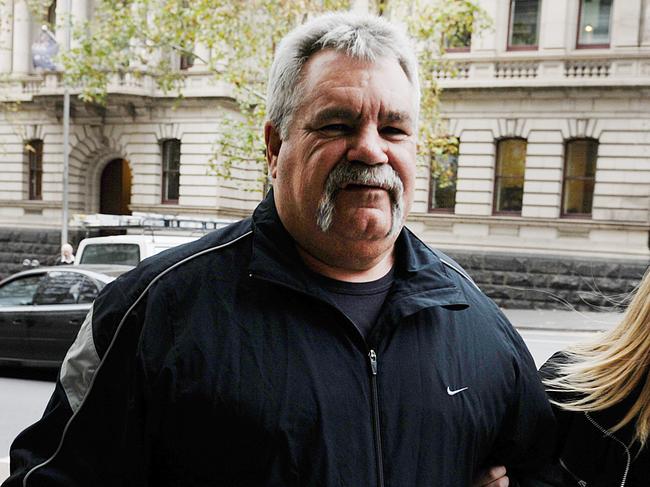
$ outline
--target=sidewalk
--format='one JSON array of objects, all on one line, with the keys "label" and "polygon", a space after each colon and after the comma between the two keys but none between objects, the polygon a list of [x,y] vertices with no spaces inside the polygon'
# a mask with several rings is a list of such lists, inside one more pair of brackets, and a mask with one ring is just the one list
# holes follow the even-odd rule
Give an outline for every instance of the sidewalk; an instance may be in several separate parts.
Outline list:
[{"label": "sidewalk", "polygon": [[533,310],[511,309],[501,309],[516,328],[521,329],[556,331],[586,332],[601,331],[610,329],[618,323],[622,317],[622,313],[610,312],[589,312],[554,310]]},{"label": "sidewalk", "polygon": [[8,476],[9,478],[9,458],[8,456],[6,457],[0,458],[0,482],[3,482]]}]

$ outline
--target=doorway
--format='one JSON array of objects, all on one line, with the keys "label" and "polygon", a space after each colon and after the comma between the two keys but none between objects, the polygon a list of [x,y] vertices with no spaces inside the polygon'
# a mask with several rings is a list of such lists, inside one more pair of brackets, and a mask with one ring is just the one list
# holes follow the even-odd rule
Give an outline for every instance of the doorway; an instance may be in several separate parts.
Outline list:
[{"label": "doorway", "polygon": [[129,208],[131,197],[131,192],[132,174],[127,160],[123,159],[114,159],[109,162],[103,170],[101,175],[100,190],[100,213],[107,214],[129,215],[131,212]]}]

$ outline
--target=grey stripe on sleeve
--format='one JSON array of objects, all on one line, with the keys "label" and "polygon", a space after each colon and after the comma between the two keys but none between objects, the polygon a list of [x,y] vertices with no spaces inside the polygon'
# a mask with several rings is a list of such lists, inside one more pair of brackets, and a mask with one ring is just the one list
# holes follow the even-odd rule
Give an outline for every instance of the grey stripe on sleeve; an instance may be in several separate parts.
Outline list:
[{"label": "grey stripe on sleeve", "polygon": [[81,404],[100,362],[100,358],[96,350],[93,337],[92,324],[93,308],[91,307],[84,321],[74,342],[68,351],[63,362],[60,373],[60,381],[66,394],[68,401],[73,412],[77,411]]},{"label": "grey stripe on sleeve", "polygon": [[92,328],[92,307],[89,312],[76,339],[65,358],[61,370],[60,379],[73,412],[66,424],[61,435],[57,449],[48,459],[32,468],[23,479],[22,486],[26,487],[32,474],[52,462],[61,450],[69,428],[85,402],[87,395],[91,393],[97,372],[111,352],[124,323],[131,312],[139,303],[156,282],[174,269],[191,260],[202,255],[222,249],[252,234],[251,230],[226,243],[205,249],[195,254],[189,256],[167,268],[153,278],[142,292],[126,311],[119,322],[102,360],[98,356],[93,339]]}]

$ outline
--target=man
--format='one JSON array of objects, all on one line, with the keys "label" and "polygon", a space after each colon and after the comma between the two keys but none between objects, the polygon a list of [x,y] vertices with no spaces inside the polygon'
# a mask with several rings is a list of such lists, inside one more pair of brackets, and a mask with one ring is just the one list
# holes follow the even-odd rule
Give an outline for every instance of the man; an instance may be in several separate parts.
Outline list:
[{"label": "man", "polygon": [[413,201],[419,92],[416,60],[403,33],[379,18],[334,14],[312,20],[289,35],[279,46],[269,82],[269,121],[265,127],[267,155],[274,188],[249,219],[149,260],[107,287],[94,306],[64,362],[56,390],[43,419],[20,435],[13,445],[11,486],[63,485],[366,486],[465,486],[482,466],[505,465],[513,476],[540,463],[554,421],[531,359],[521,339],[492,302],[483,295],[456,264],[424,245],[402,225]]}]

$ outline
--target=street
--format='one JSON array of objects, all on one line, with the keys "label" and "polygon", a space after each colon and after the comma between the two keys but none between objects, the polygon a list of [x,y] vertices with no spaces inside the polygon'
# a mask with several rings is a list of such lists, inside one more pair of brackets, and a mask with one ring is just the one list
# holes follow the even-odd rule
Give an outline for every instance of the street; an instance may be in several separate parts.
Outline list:
[{"label": "street", "polygon": [[[538,368],[553,353],[574,343],[592,338],[599,332],[608,329],[620,319],[620,315],[616,313],[581,313],[569,311],[545,310],[504,310],[505,314],[518,329],[530,350]],[[0,483],[8,476],[9,468],[8,454],[10,445],[16,435],[27,426],[34,422],[41,416],[54,387],[53,374],[38,372],[7,373],[0,369],[0,446]]]},{"label": "street", "polygon": [[598,334],[613,327],[621,318],[621,314],[612,312],[587,312],[552,310],[512,310],[504,309],[503,312],[517,329],[524,339],[533,357],[538,368],[556,351],[561,350],[574,343],[587,341],[594,338]]},{"label": "street", "polygon": [[0,483],[9,475],[9,462],[8,455],[10,445],[16,435],[26,427],[40,418],[54,387],[54,380],[49,378],[55,374],[44,374],[40,371],[29,371],[18,374],[13,370],[0,369],[0,424]]}]

